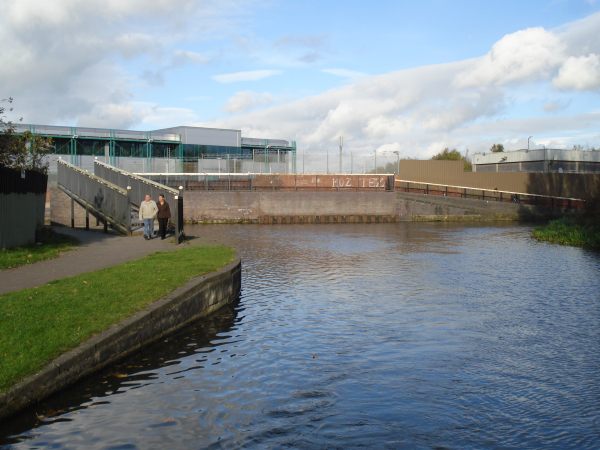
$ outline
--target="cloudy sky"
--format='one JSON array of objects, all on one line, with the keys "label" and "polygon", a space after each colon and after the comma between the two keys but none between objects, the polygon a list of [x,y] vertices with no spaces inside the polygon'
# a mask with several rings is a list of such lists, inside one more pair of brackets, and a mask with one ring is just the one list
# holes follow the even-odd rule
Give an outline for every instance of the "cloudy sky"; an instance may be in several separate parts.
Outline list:
[{"label": "cloudy sky", "polygon": [[239,128],[244,136],[295,139],[309,167],[323,163],[326,150],[335,151],[340,136],[344,136],[344,152],[352,153],[357,164],[377,154],[392,161],[396,150],[404,157],[427,158],[447,146],[472,154],[487,150],[492,143],[503,143],[507,149],[526,148],[529,135],[533,146],[570,147],[574,145],[600,147],[600,0],[465,1],[307,0],[0,0],[0,98],[13,96],[15,111],[27,123],[128,128],[144,130],[184,124]]}]

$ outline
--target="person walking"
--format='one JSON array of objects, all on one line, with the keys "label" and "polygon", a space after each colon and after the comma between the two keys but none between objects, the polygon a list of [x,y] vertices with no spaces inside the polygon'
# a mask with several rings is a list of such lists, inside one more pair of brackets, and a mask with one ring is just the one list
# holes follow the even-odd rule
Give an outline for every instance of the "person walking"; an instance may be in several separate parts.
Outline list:
[{"label": "person walking", "polygon": [[139,209],[139,219],[143,221],[144,225],[144,239],[148,240],[151,239],[154,233],[154,218],[156,217],[158,210],[156,203],[152,200],[150,195],[146,194],[144,199],[141,203]]},{"label": "person walking", "polygon": [[159,224],[159,233],[161,237],[161,241],[165,239],[168,221],[171,216],[170,208],[168,203],[167,203],[163,194],[159,194],[159,200],[157,204],[158,211],[157,216]]}]

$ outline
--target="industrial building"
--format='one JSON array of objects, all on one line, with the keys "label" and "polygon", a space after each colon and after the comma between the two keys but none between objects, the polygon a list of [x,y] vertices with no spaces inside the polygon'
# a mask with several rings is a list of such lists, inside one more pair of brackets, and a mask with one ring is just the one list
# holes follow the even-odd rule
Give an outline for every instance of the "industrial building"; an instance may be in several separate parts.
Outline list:
[{"label": "industrial building", "polygon": [[473,172],[513,172],[546,173],[600,173],[600,150],[558,149],[527,149],[504,152],[475,154],[472,158]]},{"label": "industrial building", "polygon": [[241,135],[241,130],[183,126],[147,131],[23,124],[17,124],[16,132],[29,131],[37,135],[52,138],[54,151],[50,159],[50,174],[56,173],[56,159],[61,158],[88,170],[93,169],[93,160],[97,158],[115,166],[131,172],[146,173],[294,173],[296,169],[296,142],[279,139],[248,138]]}]

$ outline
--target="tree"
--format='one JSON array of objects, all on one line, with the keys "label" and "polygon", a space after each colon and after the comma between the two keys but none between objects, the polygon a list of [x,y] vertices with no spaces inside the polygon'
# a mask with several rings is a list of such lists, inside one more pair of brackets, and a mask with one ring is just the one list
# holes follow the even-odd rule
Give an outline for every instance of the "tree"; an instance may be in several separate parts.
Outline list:
[{"label": "tree", "polygon": [[490,149],[491,152],[494,153],[504,152],[504,146],[501,144],[493,144]]},{"label": "tree", "polygon": [[463,161],[464,165],[464,171],[471,171],[472,167],[471,162],[461,154],[458,150],[445,148],[445,149],[435,155],[430,159],[435,160],[444,160]]},{"label": "tree", "polygon": [[450,150],[446,147],[444,150],[435,155],[430,159],[435,160],[463,160],[464,158],[463,156],[458,150],[454,149]]},{"label": "tree", "polygon": [[[51,152],[52,148],[52,143],[51,139],[35,135],[28,131],[18,134],[13,123],[5,117],[4,112],[13,110],[11,106],[0,105],[0,165],[14,169],[27,170],[31,170],[46,173],[48,168],[48,164],[45,156]],[[13,100],[12,98],[1,100],[5,103],[12,104]]]}]

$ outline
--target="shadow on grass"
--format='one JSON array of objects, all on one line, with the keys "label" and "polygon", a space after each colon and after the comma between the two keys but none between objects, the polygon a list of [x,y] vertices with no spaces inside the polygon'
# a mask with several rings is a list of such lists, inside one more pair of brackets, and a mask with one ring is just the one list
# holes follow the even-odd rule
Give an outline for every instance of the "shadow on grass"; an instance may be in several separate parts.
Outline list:
[{"label": "shadow on grass", "polygon": [[62,252],[70,250],[79,244],[80,240],[73,236],[58,233],[49,227],[41,227],[36,234],[36,243],[31,245],[0,250],[0,270],[13,268],[32,263],[57,257]]}]

